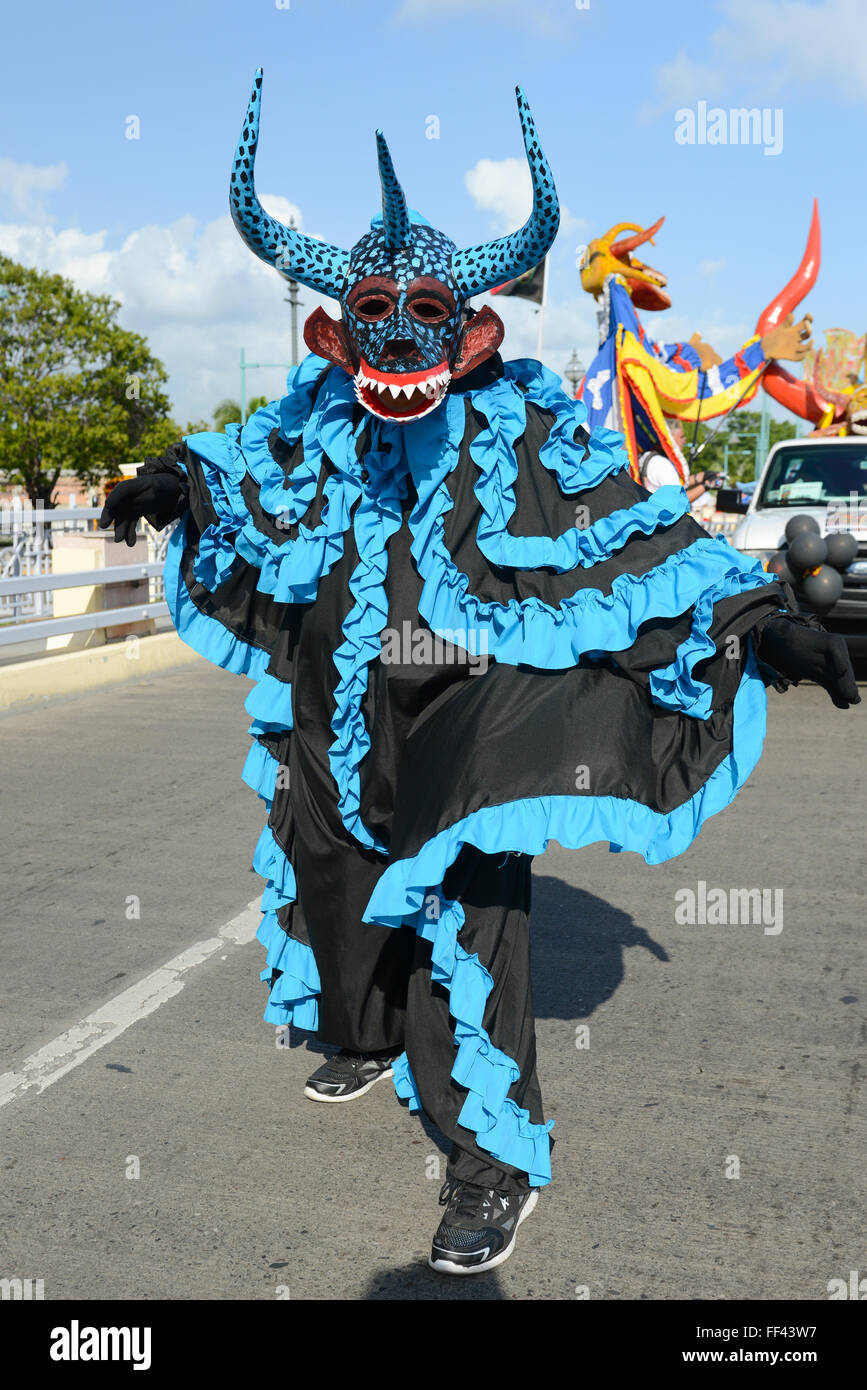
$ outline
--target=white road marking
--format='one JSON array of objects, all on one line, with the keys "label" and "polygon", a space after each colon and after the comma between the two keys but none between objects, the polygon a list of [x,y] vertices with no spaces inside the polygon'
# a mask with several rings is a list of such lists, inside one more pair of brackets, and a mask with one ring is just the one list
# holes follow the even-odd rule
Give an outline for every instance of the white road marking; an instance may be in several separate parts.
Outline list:
[{"label": "white road marking", "polygon": [[24,1060],[18,1070],[0,1075],[0,1108],[35,1087],[38,1094],[85,1061],[98,1050],[109,1044],[135,1023],[151,1014],[184,988],[186,974],[228,944],[243,945],[253,940],[261,918],[261,911],[257,899],[220,929],[217,936],[199,941],[112,999]]}]

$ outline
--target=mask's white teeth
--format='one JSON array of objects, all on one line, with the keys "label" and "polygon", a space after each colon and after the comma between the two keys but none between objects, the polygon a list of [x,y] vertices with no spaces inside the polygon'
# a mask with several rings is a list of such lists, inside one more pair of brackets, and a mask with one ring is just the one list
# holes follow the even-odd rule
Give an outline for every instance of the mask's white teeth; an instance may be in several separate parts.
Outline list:
[{"label": "mask's white teeth", "polygon": [[401,385],[392,383],[388,383],[388,388],[393,399],[397,399],[400,395],[403,389]]},{"label": "mask's white teeth", "polygon": [[415,386],[411,384],[407,384],[400,388],[408,401],[416,390]]}]

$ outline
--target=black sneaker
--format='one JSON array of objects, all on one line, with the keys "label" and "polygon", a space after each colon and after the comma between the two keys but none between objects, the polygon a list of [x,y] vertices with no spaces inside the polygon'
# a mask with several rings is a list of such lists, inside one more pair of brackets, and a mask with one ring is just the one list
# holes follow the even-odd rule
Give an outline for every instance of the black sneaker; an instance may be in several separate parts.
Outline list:
[{"label": "black sneaker", "polygon": [[330,1058],[311,1075],[305,1087],[304,1095],[314,1101],[341,1102],[355,1099],[366,1093],[378,1080],[393,1077],[392,1065],[396,1055],[385,1057],[354,1053],[343,1049]]},{"label": "black sneaker", "polygon": [[471,1183],[447,1179],[440,1193],[439,1202],[447,1209],[433,1240],[429,1266],[445,1274],[464,1275],[490,1270],[508,1259],[513,1252],[517,1228],[536,1206],[539,1190],[528,1188],[518,1193],[482,1188]]}]

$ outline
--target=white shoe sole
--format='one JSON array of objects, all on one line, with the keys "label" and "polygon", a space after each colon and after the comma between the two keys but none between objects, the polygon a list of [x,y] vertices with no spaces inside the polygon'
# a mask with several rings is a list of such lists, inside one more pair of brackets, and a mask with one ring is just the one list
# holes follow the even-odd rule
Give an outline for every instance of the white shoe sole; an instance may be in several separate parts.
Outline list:
[{"label": "white shoe sole", "polygon": [[534,1209],[538,1201],[539,1189],[534,1187],[520,1214],[512,1241],[500,1254],[482,1265],[470,1266],[456,1264],[444,1258],[434,1259],[430,1256],[427,1263],[435,1271],[450,1275],[468,1275],[485,1273],[507,1261],[515,1249],[518,1228]]},{"label": "white shoe sole", "polygon": [[327,1095],[321,1094],[309,1086],[305,1086],[304,1095],[313,1101],[331,1103],[340,1103],[354,1100],[359,1098],[368,1092],[378,1081],[394,1077],[392,1068],[376,1076],[363,1087],[343,1095]]}]

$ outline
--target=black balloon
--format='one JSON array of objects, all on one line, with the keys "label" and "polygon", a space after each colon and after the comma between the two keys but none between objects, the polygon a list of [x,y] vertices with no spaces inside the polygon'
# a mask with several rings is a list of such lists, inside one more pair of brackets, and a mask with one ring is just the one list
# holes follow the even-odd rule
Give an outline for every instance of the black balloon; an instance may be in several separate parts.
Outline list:
[{"label": "black balloon", "polygon": [[785,530],[786,539],[790,544],[797,535],[807,532],[821,535],[821,529],[817,521],[811,516],[804,514],[799,514],[788,520]]},{"label": "black balloon", "polygon": [[816,575],[808,575],[802,582],[801,590],[806,601],[814,608],[821,611],[827,611],[836,603],[842,594],[843,586],[842,576],[838,571],[824,564]]},{"label": "black balloon", "polygon": [[796,577],[792,572],[788,564],[788,551],[780,550],[769,559],[766,566],[767,572],[773,574],[779,579],[792,585],[796,584]]},{"label": "black balloon", "polygon": [[795,574],[802,575],[825,563],[827,552],[826,544],[821,535],[810,531],[802,531],[794,536],[789,545],[787,555],[789,566]]},{"label": "black balloon", "polygon": [[856,559],[858,552],[858,541],[851,533],[845,532],[830,533],[826,538],[827,556],[825,561],[839,571],[845,570]]}]

